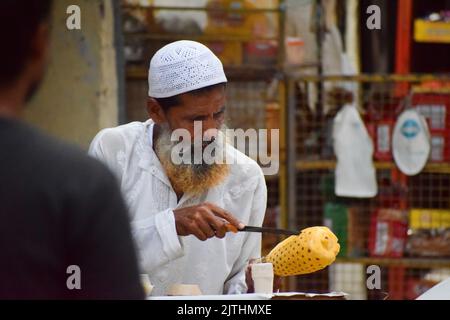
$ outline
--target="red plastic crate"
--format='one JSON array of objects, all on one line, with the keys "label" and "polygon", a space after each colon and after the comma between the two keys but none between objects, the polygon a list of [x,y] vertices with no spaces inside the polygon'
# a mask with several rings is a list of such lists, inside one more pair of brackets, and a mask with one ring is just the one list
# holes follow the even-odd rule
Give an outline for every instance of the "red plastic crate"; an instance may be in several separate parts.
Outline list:
[{"label": "red plastic crate", "polygon": [[407,238],[407,227],[406,214],[404,211],[396,209],[384,209],[380,208],[373,213],[371,219],[369,235],[369,251],[371,256],[376,257],[384,257],[399,258],[404,255]]}]

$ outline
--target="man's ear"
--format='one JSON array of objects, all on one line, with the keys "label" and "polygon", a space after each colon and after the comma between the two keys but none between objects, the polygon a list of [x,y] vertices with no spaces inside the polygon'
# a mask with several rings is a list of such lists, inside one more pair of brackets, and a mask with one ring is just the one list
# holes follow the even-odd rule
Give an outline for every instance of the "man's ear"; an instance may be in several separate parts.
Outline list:
[{"label": "man's ear", "polygon": [[29,57],[30,57],[28,66],[30,73],[29,72],[30,77],[33,82],[39,81],[43,78],[48,63],[49,57],[50,35],[50,28],[48,23],[41,23],[37,29],[33,38],[29,52]]},{"label": "man's ear", "polygon": [[147,102],[147,112],[150,118],[157,124],[161,124],[167,121],[164,111],[157,101],[153,98],[152,97],[148,97]]},{"label": "man's ear", "polygon": [[45,65],[47,61],[49,56],[50,38],[50,27],[48,23],[41,23],[38,28],[32,41],[31,52],[30,52],[33,59],[38,61],[42,61],[41,63]]}]

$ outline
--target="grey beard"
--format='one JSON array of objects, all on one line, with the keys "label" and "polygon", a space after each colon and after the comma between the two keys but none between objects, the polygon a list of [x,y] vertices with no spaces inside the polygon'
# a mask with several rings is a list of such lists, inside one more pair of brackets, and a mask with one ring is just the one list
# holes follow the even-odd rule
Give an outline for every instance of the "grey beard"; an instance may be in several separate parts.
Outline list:
[{"label": "grey beard", "polygon": [[[159,157],[163,158],[165,160],[169,159],[173,163],[171,159],[172,148],[179,143],[171,140],[171,135],[172,133],[167,123],[160,125],[160,134],[156,143],[155,149]],[[200,176],[208,173],[212,166],[216,165],[216,163],[206,163],[202,156],[201,163],[182,163],[177,165],[181,167],[190,168],[195,174]],[[212,147],[214,148],[211,155],[215,157],[218,150],[221,150],[218,152],[225,152],[226,144],[225,139],[220,146],[218,142],[215,138],[213,141],[208,142],[208,146]],[[193,143],[190,147],[190,152],[191,160],[195,159],[194,158],[195,152],[195,147]],[[181,151],[179,155],[182,158],[183,155]],[[225,154],[223,154],[223,158],[225,161]],[[202,151],[203,154],[203,148]]]},{"label": "grey beard", "polygon": [[[180,142],[172,142],[170,139],[172,134],[168,126],[161,128],[160,136],[155,143],[155,150],[163,167],[165,170],[175,192],[188,193],[194,195],[199,195],[207,190],[220,184],[229,174],[229,166],[226,164],[221,164],[214,161],[210,164],[209,158],[207,163],[202,160],[200,163],[187,163],[175,164],[172,160],[172,148]],[[221,149],[225,151],[225,147]]]}]

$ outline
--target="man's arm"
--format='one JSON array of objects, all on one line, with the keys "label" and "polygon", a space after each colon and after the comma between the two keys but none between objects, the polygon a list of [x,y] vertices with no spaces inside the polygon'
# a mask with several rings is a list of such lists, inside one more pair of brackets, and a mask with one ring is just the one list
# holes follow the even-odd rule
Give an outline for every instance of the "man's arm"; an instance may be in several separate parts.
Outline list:
[{"label": "man's arm", "polygon": [[179,236],[195,235],[200,240],[204,241],[213,237],[223,238],[226,234],[228,230],[226,225],[231,224],[238,229],[244,227],[233,216],[224,210],[210,203],[203,203],[198,205],[173,210],[169,209],[158,213],[145,219],[139,220],[132,223],[133,234],[139,250],[140,256],[140,265],[145,272],[149,273],[175,259],[181,257],[184,253]]},{"label": "man's arm", "polygon": [[[156,269],[182,256],[184,253],[179,236],[186,236],[191,234],[202,240],[214,237],[223,238],[227,231],[228,222],[238,228],[244,227],[232,215],[220,208],[210,203],[203,203],[199,205],[177,209],[167,209],[143,219],[132,221],[132,233],[138,249],[141,269],[150,274]],[[102,130],[94,139],[89,150],[89,154],[107,165],[115,174],[120,182],[122,173],[117,154],[125,149],[124,142],[120,135],[110,129]]]},{"label": "man's arm", "polygon": [[[225,281],[224,290],[224,294],[234,294],[245,293],[247,292],[247,288],[245,276],[247,266],[251,259],[256,259],[261,257],[261,240],[262,238],[260,233],[252,233],[248,232],[245,236],[244,244],[241,250],[241,254],[231,270],[229,278]],[[263,222],[266,209],[267,197],[267,189],[264,177],[261,170],[259,173],[259,180],[252,202],[251,214],[249,222],[249,225],[261,226]]]},{"label": "man's arm", "polygon": [[[138,251],[139,263],[143,273],[150,273],[154,270],[183,255],[182,246],[176,231],[173,211],[169,208],[141,220],[132,220],[131,225],[132,234]],[[110,129],[104,129],[98,133],[91,143],[89,150],[89,155],[104,163],[114,174],[119,182],[122,180],[123,169],[120,163],[119,153],[125,153],[125,142],[121,134]],[[134,216],[131,211],[129,215]]]}]

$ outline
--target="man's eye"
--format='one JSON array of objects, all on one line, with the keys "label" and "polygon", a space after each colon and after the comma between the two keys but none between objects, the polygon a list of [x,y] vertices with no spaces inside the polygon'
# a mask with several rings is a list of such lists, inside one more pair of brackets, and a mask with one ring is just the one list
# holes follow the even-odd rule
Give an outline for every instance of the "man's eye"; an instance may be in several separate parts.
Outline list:
[{"label": "man's eye", "polygon": [[224,113],[224,111],[221,111],[217,113],[213,116],[217,119],[223,117]]}]

